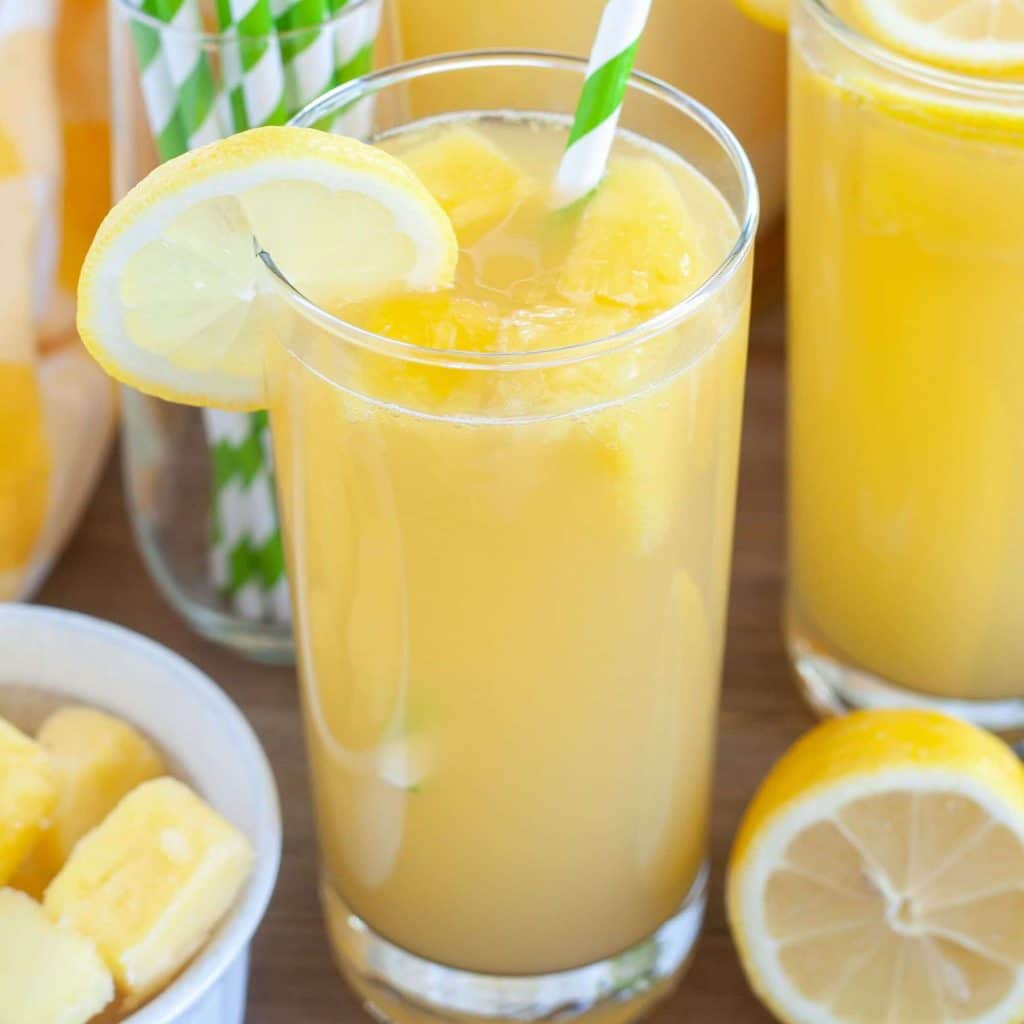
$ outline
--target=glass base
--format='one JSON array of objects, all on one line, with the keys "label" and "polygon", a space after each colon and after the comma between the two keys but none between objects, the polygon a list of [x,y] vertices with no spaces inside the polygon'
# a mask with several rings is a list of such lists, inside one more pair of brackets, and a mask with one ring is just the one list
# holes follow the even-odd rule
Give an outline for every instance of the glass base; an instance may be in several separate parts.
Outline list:
[{"label": "glass base", "polygon": [[371,1015],[388,1024],[476,1024],[511,1024],[534,1021],[579,1022],[583,1024],[632,1024],[675,989],[692,955],[705,912],[707,869],[703,867],[680,912],[646,940],[612,958],[571,970],[539,976],[495,976],[478,974],[446,967],[407,953],[373,932],[366,923],[349,911],[329,882],[322,887],[324,906],[340,969]]},{"label": "glass base", "polygon": [[857,667],[829,649],[805,626],[791,609],[787,616],[786,638],[787,648],[799,686],[806,700],[817,714],[824,717],[840,715],[854,710],[907,707],[938,711],[960,718],[980,727],[1015,738],[1024,734],[1024,699],[974,700],[934,696],[904,688],[866,670]]},{"label": "glass base", "polygon": [[[291,623],[269,623],[245,619],[219,607],[222,603],[207,581],[192,580],[190,586],[182,582],[173,571],[166,556],[165,545],[147,524],[146,517],[133,507],[132,490],[129,485],[126,489],[134,538],[146,567],[162,596],[193,630],[203,637],[257,663],[279,666],[289,666],[296,663]],[[123,447],[123,475],[125,480],[131,480],[126,443]]]}]

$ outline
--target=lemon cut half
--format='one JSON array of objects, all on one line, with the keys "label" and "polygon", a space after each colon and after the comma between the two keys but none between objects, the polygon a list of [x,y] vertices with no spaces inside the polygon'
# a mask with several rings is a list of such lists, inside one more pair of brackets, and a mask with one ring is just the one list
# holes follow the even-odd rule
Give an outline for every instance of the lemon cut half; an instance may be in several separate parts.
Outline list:
[{"label": "lemon cut half", "polygon": [[914,711],[862,712],[818,727],[794,747],[771,772],[749,808],[734,847],[728,879],[728,913],[744,966],[756,992],[781,1020],[793,1024],[1012,1024],[1024,1019],[1024,771],[1011,750],[992,736],[943,716]]},{"label": "lemon cut half", "polygon": [[439,288],[452,282],[458,248],[449,218],[411,170],[392,156],[355,140],[312,129],[268,127],[241,133],[160,165],[110,211],[91,245],[78,282],[78,327],[88,349],[110,375],[145,392],[179,403],[245,410],[264,405],[263,353],[280,308],[268,273],[256,256],[255,239],[303,294],[327,308],[395,290]]}]

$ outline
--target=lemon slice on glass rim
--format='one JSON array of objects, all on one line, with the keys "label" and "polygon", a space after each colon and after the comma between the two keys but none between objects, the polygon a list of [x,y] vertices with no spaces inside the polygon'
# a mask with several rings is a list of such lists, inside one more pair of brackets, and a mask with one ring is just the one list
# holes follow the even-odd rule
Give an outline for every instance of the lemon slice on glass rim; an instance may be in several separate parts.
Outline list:
[{"label": "lemon slice on glass rim", "polygon": [[818,727],[796,744],[771,772],[750,805],[733,848],[728,877],[728,915],[745,970],[755,991],[780,1020],[793,1024],[1015,1024],[1024,1018],[1024,768],[1005,743],[969,725],[928,711],[874,711],[856,713]]},{"label": "lemon slice on glass rim", "polygon": [[430,290],[452,282],[458,248],[449,218],[411,170],[389,154],[349,138],[307,128],[266,127],[234,135],[160,165],[114,206],[100,227],[85,260],[78,287],[78,329],[87,348],[110,375],[143,391],[177,403],[246,410],[264,406],[263,349],[274,326],[273,279],[257,257],[255,239],[303,294],[327,308],[396,289]]}]

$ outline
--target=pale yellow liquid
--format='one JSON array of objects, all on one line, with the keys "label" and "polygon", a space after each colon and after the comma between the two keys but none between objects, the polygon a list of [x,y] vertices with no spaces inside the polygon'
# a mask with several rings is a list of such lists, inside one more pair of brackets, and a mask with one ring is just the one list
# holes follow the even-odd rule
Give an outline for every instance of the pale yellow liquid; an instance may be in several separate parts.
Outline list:
[{"label": "pale yellow liquid", "polygon": [[[680,909],[703,864],[730,549],[746,336],[748,266],[731,309],[719,302],[696,332],[673,331],[611,361],[511,378],[373,359],[333,338],[311,336],[300,356],[282,347],[270,355],[271,410],[297,620],[297,641],[329,909],[340,899],[385,938],[426,959],[469,970],[508,975],[558,971],[612,956],[647,937]],[[572,244],[564,224],[525,206],[462,251],[454,293],[347,311],[365,325],[391,318],[392,331],[440,344],[454,326],[443,312],[451,299],[504,311],[500,347],[532,344],[518,327],[544,320],[543,344],[578,341],[598,324],[628,325],[651,311],[556,303],[549,283]],[[736,221],[720,194],[688,165],[622,143],[619,154],[664,164],[695,227],[694,258],[713,269],[736,239]],[[550,182],[565,139],[564,127],[489,120],[478,127],[537,182]],[[668,369],[631,397],[629,375],[668,353]],[[449,128],[437,126],[387,143],[400,154]],[[500,344],[485,330],[476,345]]]},{"label": "pale yellow liquid", "polygon": [[[731,0],[655,0],[637,59],[637,68],[670,82],[709,106],[738,136],[754,165],[760,190],[763,226],[772,225],[781,211],[784,198],[786,68],[785,37],[758,25],[739,11]],[[522,47],[547,49],[584,55],[589,52],[605,0],[448,0],[441,4],[420,0],[396,0],[403,52],[409,58],[450,51],[488,47]],[[423,86],[437,92],[438,109],[456,109],[464,97],[458,95],[459,83],[439,77]],[[491,106],[485,82],[475,98],[480,106]]]},{"label": "pale yellow liquid", "polygon": [[791,436],[791,602],[799,628],[841,659],[910,689],[953,698],[1024,697],[1024,302],[1024,118],[915,98],[850,64],[841,84],[797,50],[792,74],[790,382]]}]

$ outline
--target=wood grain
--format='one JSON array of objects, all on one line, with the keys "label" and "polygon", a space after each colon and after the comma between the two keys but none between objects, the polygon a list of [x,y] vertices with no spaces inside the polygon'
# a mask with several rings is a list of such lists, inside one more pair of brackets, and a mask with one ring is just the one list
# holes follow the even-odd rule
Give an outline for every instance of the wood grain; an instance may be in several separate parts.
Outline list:
[{"label": "wood grain", "polygon": [[[760,275],[750,354],[733,580],[714,809],[712,891],[707,923],[694,963],[677,994],[650,1016],[652,1024],[692,1021],[701,1024],[763,1024],[771,1019],[751,994],[742,975],[726,925],[722,897],[722,871],[740,814],[768,767],[811,722],[791,682],[780,635],[780,601],[783,559],[783,314],[775,252],[766,252],[769,273]],[[292,671],[250,665],[193,635],[160,598],[146,574],[132,542],[116,463],[111,464],[84,522],[40,598],[43,603],[80,610],[132,627],[180,652],[217,680],[243,709],[262,740],[276,772],[284,810],[286,835],[282,871],[272,906],[255,943],[250,996],[249,1024],[369,1024],[370,1020],[344,986],[332,966],[317,905],[315,841]]]}]

